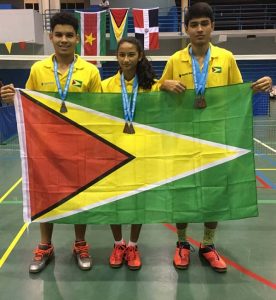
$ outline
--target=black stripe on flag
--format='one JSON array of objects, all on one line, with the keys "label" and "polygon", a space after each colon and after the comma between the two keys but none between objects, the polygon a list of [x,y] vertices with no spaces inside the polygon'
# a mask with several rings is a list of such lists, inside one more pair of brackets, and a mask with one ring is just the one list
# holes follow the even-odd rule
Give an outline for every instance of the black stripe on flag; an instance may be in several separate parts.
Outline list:
[{"label": "black stripe on flag", "polygon": [[158,9],[151,9],[153,10],[149,10],[149,27],[158,27]]},{"label": "black stripe on flag", "polygon": [[141,44],[143,50],[144,48],[144,34],[142,33],[135,33],[135,38],[139,40]]}]

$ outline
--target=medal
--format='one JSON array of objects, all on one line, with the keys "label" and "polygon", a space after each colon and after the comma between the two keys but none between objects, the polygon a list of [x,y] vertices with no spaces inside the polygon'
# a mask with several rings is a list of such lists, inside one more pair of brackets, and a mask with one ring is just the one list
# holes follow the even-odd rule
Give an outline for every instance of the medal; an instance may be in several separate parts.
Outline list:
[{"label": "medal", "polygon": [[134,127],[132,122],[133,120],[136,106],[136,102],[138,90],[138,81],[137,76],[135,76],[132,89],[132,93],[129,97],[128,95],[124,79],[124,77],[123,72],[120,77],[122,90],[122,102],[123,106],[125,123],[124,127],[123,132],[129,134],[135,134],[135,132]]},{"label": "medal", "polygon": [[195,99],[194,106],[195,108],[202,109],[206,108],[207,105],[204,95],[197,95]]},{"label": "medal", "polygon": [[68,111],[66,105],[64,101],[63,100],[60,108],[60,112],[62,113],[66,113]]},{"label": "medal", "polygon": [[199,64],[192,51],[192,46],[188,49],[192,59],[192,64],[193,76],[194,84],[195,88],[196,96],[194,103],[194,108],[201,109],[203,109],[207,107],[207,105],[204,94],[205,94],[205,89],[207,80],[208,72],[208,68],[210,57],[210,47],[208,50],[204,58],[204,61],[203,66],[201,71]]},{"label": "medal", "polygon": [[70,65],[66,82],[64,89],[63,91],[59,80],[58,73],[58,65],[56,60],[54,57],[54,71],[55,79],[58,90],[58,92],[62,101],[61,105],[60,110],[61,113],[65,113],[68,111],[66,106],[65,103],[65,99],[66,99],[69,88],[70,83],[72,76],[74,64],[75,61],[73,61]]},{"label": "medal", "polygon": [[132,123],[130,123],[129,126],[130,133],[129,131],[130,134],[135,134],[135,132],[134,127]]},{"label": "medal", "polygon": [[124,133],[130,134],[130,130],[128,122],[126,122],[124,127],[123,132]]},{"label": "medal", "polygon": [[134,134],[135,132],[134,128],[132,123],[130,123],[126,122],[123,130],[123,133],[130,134]]}]

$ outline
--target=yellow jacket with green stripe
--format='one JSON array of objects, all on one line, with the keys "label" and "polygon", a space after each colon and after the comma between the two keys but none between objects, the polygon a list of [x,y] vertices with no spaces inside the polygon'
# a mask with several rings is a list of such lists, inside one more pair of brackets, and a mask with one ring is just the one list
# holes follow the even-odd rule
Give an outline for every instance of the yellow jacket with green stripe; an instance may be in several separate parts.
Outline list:
[{"label": "yellow jacket with green stripe", "polygon": [[[87,62],[75,54],[76,58],[73,71],[71,81],[69,87],[69,92],[101,92],[101,80],[100,76],[99,71],[95,66]],[[54,71],[53,54],[49,57],[34,64],[31,69],[30,75],[26,84],[26,88],[30,90],[50,92],[58,92],[57,86],[55,80]],[[62,89],[64,89],[69,70],[62,75],[59,71],[58,74]]]},{"label": "yellow jacket with green stripe", "polygon": [[[214,46],[210,43],[210,49],[211,49],[207,80],[206,87],[212,87],[223,86],[233,84],[242,83],[242,77],[234,57],[231,52],[220,47]],[[190,44],[187,47],[177,52],[171,56],[166,65],[161,78],[160,77],[159,83],[162,83],[166,80],[176,80],[181,82],[188,89],[194,89],[194,84],[192,70],[192,62],[191,57],[189,53]]]}]

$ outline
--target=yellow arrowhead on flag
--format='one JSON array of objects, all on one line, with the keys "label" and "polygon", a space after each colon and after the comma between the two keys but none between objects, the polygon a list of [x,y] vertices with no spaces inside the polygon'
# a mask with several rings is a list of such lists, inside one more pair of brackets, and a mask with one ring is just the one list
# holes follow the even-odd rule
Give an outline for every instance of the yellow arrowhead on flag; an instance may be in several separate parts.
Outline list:
[{"label": "yellow arrowhead on flag", "polygon": [[10,42],[5,42],[5,45],[10,55],[11,51],[12,45],[14,43]]},{"label": "yellow arrowhead on flag", "polygon": [[187,136],[141,124],[134,123],[135,134],[126,134],[122,132],[125,124],[124,120],[110,115],[67,102],[66,104],[68,111],[65,115],[59,112],[61,104],[59,99],[44,95],[36,92],[24,91],[28,95],[51,109],[61,116],[76,123],[134,156],[135,158],[123,166],[65,202],[57,207],[41,216],[34,221],[39,222],[45,222],[69,216],[77,213],[82,210],[86,210],[128,197],[157,187],[226,162],[232,160],[249,152],[249,150],[212,142]]}]

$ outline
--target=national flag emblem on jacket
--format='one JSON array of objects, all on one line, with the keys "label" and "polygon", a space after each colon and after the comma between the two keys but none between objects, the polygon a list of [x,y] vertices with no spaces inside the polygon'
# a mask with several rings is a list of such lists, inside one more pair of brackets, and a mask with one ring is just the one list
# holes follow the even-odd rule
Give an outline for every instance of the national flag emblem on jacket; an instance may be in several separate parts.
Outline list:
[{"label": "national flag emblem on jacket", "polygon": [[82,81],[74,79],[73,81],[72,79],[72,85],[78,87],[80,87],[81,89],[82,85]]},{"label": "national flag emblem on jacket", "polygon": [[212,72],[215,73],[221,73],[222,71],[222,67],[218,66],[214,66],[216,67],[212,67]]},{"label": "national flag emblem on jacket", "polygon": [[208,106],[205,110],[194,109],[195,92],[188,89],[183,96],[163,92],[138,94],[134,121],[135,134],[123,133],[124,123],[120,94],[86,93],[68,93],[66,104],[68,112],[60,113],[61,100],[56,98],[57,94],[48,95],[26,90],[17,93],[15,103],[17,122],[21,152],[24,219],[28,222],[48,222],[82,224],[86,223],[117,224],[164,223],[217,221],[250,217],[258,215],[257,205],[252,132],[252,91],[249,83],[223,87],[206,89],[205,95]]},{"label": "national flag emblem on jacket", "polygon": [[79,21],[79,31],[80,41],[76,48],[76,53],[82,56],[91,56],[106,55],[106,10],[99,12],[82,12],[76,11],[75,14]]},{"label": "national flag emblem on jacket", "polygon": [[110,11],[110,49],[112,50],[116,50],[119,40],[127,36],[128,28],[128,8],[111,8]]},{"label": "national flag emblem on jacket", "polygon": [[132,12],[133,14],[134,25],[135,31],[135,36],[141,43],[145,50],[150,50],[159,49],[159,33],[158,16],[159,8],[143,9],[141,9],[133,8]]}]

